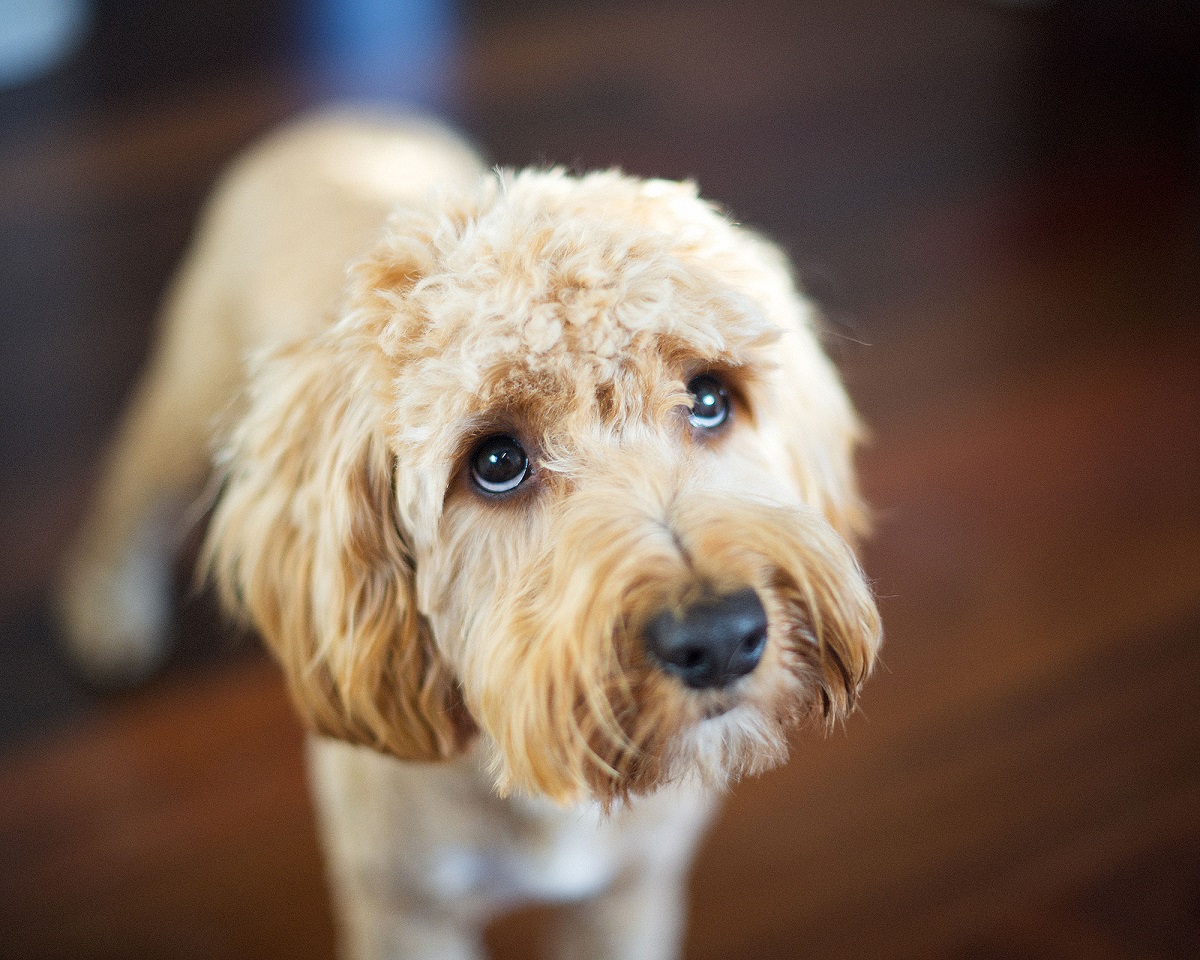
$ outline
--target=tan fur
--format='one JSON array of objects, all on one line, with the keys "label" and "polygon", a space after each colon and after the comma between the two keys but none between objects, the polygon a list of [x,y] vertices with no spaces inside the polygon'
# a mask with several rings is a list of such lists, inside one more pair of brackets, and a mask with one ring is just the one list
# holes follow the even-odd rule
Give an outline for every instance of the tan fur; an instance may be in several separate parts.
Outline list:
[{"label": "tan fur", "polygon": [[[786,758],[788,730],[809,719],[828,726],[851,711],[881,639],[874,603],[849,543],[865,522],[851,467],[860,428],[779,251],[698,198],[693,185],[637,180],[613,171],[574,178],[559,170],[487,173],[446,133],[327,119],[285,132],[236,169],[218,195],[168,313],[164,343],[138,403],[155,415],[134,414],[65,584],[65,621],[80,657],[114,670],[157,646],[146,623],[110,615],[144,550],[135,534],[147,507],[197,479],[200,426],[231,396],[206,560],[227,604],[250,620],[279,659],[301,717],[332,740],[315,741],[312,767],[351,956],[471,956],[478,924],[513,897],[595,897],[561,933],[564,956],[662,957],[676,950],[683,873],[716,789]],[[643,649],[644,628],[659,612],[751,587],[768,613],[767,647],[756,670],[726,688],[695,691],[659,669]],[[503,500],[473,490],[466,460],[478,439],[498,431],[518,438],[534,463],[532,479]],[[689,426],[687,381],[701,372],[721,375],[736,401],[731,422],[710,435]],[[538,842],[509,843],[513,832],[546,836],[546,851],[579,849],[579,874],[538,873]],[[195,402],[174,476],[147,476],[173,439],[165,422]],[[438,872],[463,857],[462,891]]]}]

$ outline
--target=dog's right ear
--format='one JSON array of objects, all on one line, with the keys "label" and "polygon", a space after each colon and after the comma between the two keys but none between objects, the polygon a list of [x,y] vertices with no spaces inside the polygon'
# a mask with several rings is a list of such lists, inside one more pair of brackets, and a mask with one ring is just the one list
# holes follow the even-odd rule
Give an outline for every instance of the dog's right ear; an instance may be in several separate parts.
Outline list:
[{"label": "dog's right ear", "polygon": [[389,382],[386,359],[368,332],[343,322],[324,333],[276,351],[262,360],[252,372],[242,413],[222,453],[223,485],[208,532],[205,561],[227,606],[245,616],[258,630],[283,667],[293,699],[306,722],[321,733],[378,749],[406,759],[446,759],[464,750],[474,731],[452,672],[437,651],[413,595],[413,556],[399,522],[393,484],[395,463],[384,432],[386,401],[380,394]]}]

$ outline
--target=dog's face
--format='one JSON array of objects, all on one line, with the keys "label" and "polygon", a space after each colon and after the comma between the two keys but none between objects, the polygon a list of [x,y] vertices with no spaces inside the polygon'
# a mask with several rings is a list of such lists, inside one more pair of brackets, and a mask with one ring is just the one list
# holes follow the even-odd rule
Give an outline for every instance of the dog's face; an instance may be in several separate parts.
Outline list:
[{"label": "dog's face", "polygon": [[777,251],[698,201],[691,187],[603,174],[577,179],[553,172],[503,176],[470,197],[444,198],[432,210],[397,215],[383,244],[354,270],[345,312],[328,333],[269,357],[251,380],[247,409],[226,450],[228,477],[210,532],[210,559],[228,598],[245,610],[282,661],[300,710],[319,730],[416,760],[452,756],[482,733],[501,790],[520,789],[566,800],[589,796],[606,802],[693,775],[715,783],[772,765],[786,754],[786,730],[809,716],[831,723],[850,709],[880,640],[875,606],[847,540],[862,520],[851,469],[856,420]]}]

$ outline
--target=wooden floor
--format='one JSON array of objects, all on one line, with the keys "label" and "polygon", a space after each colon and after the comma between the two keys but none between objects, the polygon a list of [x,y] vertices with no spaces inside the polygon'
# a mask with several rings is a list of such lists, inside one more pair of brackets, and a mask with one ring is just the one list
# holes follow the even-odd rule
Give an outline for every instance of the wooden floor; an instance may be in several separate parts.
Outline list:
[{"label": "wooden floor", "polygon": [[[881,521],[866,556],[888,630],[883,665],[843,734],[797,737],[791,765],[735,789],[695,866],[688,958],[1140,959],[1200,957],[1200,131],[1197,22],[1182,1],[1142,17],[1112,3],[1014,4],[942,1],[501,4],[464,2],[422,85],[406,74],[374,79],[381,88],[435,100],[500,163],[555,161],[698,179],[706,193],[786,244],[835,323],[834,351],[875,438],[861,467]],[[55,659],[44,592],[80,512],[98,452],[148,345],[155,301],[219,166],[258,131],[351,83],[303,44],[299,4],[163,1],[143,17],[101,2],[93,36],[75,64],[32,87],[0,94],[0,470],[0,956],[27,958],[330,958],[334,943],[301,763],[301,737],[270,662],[220,630],[204,598],[181,604],[181,654],[164,676],[138,691],[108,698],[87,690]],[[536,911],[500,921],[488,936],[498,958],[527,957],[544,918]]]}]

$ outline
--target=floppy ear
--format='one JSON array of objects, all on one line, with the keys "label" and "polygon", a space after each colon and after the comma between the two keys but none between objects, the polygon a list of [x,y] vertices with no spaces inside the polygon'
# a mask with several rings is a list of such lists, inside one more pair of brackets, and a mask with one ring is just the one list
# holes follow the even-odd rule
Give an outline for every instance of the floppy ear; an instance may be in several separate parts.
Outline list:
[{"label": "floppy ear", "polygon": [[765,411],[780,436],[793,477],[806,502],[820,511],[836,531],[852,544],[870,529],[869,511],[859,492],[853,456],[865,434],[835,367],[821,345],[820,322],[811,303],[798,288],[789,259],[777,245],[750,230],[736,226],[735,235],[737,282],[766,309],[768,315],[783,331],[779,341],[769,349],[777,364],[771,409]]},{"label": "floppy ear", "polygon": [[374,340],[341,323],[325,333],[274,352],[251,375],[244,411],[223,452],[224,484],[209,529],[205,560],[227,605],[252,621],[282,665],[293,699],[305,721],[321,733],[378,749],[405,759],[432,760],[451,757],[464,749],[473,732],[453,675],[436,650],[413,596],[413,557],[400,525],[393,489],[394,458],[384,436],[386,403],[379,393],[389,381],[382,354]]},{"label": "floppy ear", "polygon": [[863,439],[864,431],[832,362],[821,348],[808,305],[801,302],[798,317],[778,345],[783,380],[780,416],[788,455],[794,475],[806,501],[819,509],[837,532],[853,544],[871,528],[869,511],[859,492],[854,463],[855,452]]},{"label": "floppy ear", "polygon": [[777,364],[771,408],[764,412],[779,433],[794,478],[806,502],[819,509],[833,527],[852,543],[870,530],[869,512],[859,493],[853,457],[865,434],[835,367],[821,345],[820,322],[812,305],[798,288],[787,255],[771,241],[743,227],[733,227],[733,256],[726,257],[719,268],[731,272],[733,284],[751,294],[783,332],[780,340],[769,349]]},{"label": "floppy ear", "polygon": [[716,207],[700,199],[695,184],[654,180],[641,183],[636,215],[653,228],[678,237],[678,255],[699,261],[733,288],[752,298],[784,333],[769,349],[769,357],[777,363],[770,400],[761,412],[784,452],[787,466],[805,500],[824,515],[838,533],[852,542],[869,529],[869,513],[857,490],[853,458],[864,433],[834,366],[820,345],[818,325],[811,305],[798,289],[787,256],[775,243],[730,219]]}]

